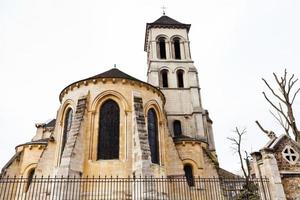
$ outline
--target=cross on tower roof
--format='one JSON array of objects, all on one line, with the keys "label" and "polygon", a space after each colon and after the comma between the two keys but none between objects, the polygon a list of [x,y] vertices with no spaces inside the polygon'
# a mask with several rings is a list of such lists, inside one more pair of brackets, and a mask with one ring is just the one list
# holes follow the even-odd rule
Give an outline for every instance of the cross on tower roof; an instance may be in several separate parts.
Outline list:
[{"label": "cross on tower roof", "polygon": [[165,11],[166,7],[164,6],[161,7],[161,8],[163,12],[163,15],[165,15]]}]

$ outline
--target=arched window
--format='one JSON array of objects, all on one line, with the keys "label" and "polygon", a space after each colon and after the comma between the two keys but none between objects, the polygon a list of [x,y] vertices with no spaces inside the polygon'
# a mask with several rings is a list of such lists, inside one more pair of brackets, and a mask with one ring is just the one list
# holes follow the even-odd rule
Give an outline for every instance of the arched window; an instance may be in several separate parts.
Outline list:
[{"label": "arched window", "polygon": [[174,48],[174,55],[175,59],[179,59],[180,61],[181,57],[180,44],[180,39],[178,38],[174,38],[173,42]]},{"label": "arched window", "polygon": [[98,146],[98,150],[97,159],[118,159],[119,157],[119,132],[120,114],[120,110],[118,105],[115,101],[111,100],[107,100],[101,107],[100,110],[99,127]]},{"label": "arched window", "polygon": [[181,122],[179,120],[175,120],[173,123],[174,136],[177,137],[182,135]]},{"label": "arched window", "polygon": [[194,181],[193,170],[191,165],[184,165],[184,170],[186,179],[189,186],[193,186],[195,185]]},{"label": "arched window", "polygon": [[63,151],[65,147],[69,133],[71,129],[73,113],[73,110],[70,108],[69,107],[65,115],[64,121],[64,125],[62,141],[61,156],[63,153]]},{"label": "arched window", "polygon": [[184,71],[180,69],[181,70],[177,70],[176,75],[177,73],[177,84],[179,88],[183,88],[184,86],[184,81],[183,77]]},{"label": "arched window", "polygon": [[158,58],[162,59],[166,59],[166,45],[165,38],[159,38],[158,41]]},{"label": "arched window", "polygon": [[27,192],[30,186],[33,181],[35,170],[35,168],[32,169],[28,172],[27,183],[25,190]]},{"label": "arched window", "polygon": [[162,87],[168,87],[168,70],[164,69],[161,71],[161,83]]},{"label": "arched window", "polygon": [[148,137],[150,148],[151,155],[151,159],[152,163],[160,164],[159,163],[159,146],[158,133],[158,129],[157,116],[155,111],[152,107],[148,112],[147,114],[148,130]]}]

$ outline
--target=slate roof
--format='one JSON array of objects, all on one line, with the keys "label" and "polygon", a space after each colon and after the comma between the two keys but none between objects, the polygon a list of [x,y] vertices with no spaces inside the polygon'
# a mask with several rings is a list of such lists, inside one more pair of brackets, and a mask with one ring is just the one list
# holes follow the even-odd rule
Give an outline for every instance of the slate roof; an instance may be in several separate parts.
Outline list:
[{"label": "slate roof", "polygon": [[5,165],[2,169],[1,172],[1,174],[5,172],[3,171],[8,168],[21,154],[21,152],[16,152],[13,156],[12,158],[11,156],[11,158]]},{"label": "slate roof", "polygon": [[158,19],[152,23],[149,24],[156,25],[154,24],[159,25],[164,25],[162,24],[171,25],[183,25],[183,23],[177,21],[165,15],[162,16]]},{"label": "slate roof", "polygon": [[120,78],[132,80],[137,81],[141,81],[123,72],[116,68],[113,68],[107,71],[91,77],[87,79],[105,78]]},{"label": "slate roof", "polygon": [[185,24],[171,18],[165,15],[162,16],[158,19],[155,21],[151,23],[147,23],[147,27],[146,27],[147,29],[153,27],[157,27],[174,28],[187,28],[189,30],[191,25],[189,24]]},{"label": "slate roof", "polygon": [[17,144],[16,148],[20,146],[27,145],[35,145],[33,144],[40,145],[47,145],[49,140],[51,139],[49,138],[43,138],[45,139],[41,139],[33,141],[32,141],[18,145]]},{"label": "slate roof", "polygon": [[47,123],[46,124],[45,126],[46,128],[55,127],[56,119],[53,119]]},{"label": "slate roof", "polygon": [[203,137],[199,137],[195,138],[189,136],[183,135],[179,135],[181,136],[177,136],[173,137],[173,141],[175,142],[186,141],[196,141],[203,142],[207,143],[207,139]]},{"label": "slate roof", "polygon": [[219,177],[222,178],[234,179],[238,178],[242,178],[242,177],[238,175],[226,170],[222,168],[219,168],[218,171]]},{"label": "slate roof", "polygon": [[295,145],[299,148],[300,148],[300,145],[292,139],[287,135],[285,134],[283,134],[278,137],[272,139],[262,148],[265,149],[271,149],[273,150],[285,139],[289,140]]}]

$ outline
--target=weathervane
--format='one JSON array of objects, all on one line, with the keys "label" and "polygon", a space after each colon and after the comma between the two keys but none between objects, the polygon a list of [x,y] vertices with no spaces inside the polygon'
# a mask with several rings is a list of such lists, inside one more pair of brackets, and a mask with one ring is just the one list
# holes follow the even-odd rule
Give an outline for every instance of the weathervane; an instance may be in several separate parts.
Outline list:
[{"label": "weathervane", "polygon": [[161,8],[163,12],[163,15],[165,15],[165,11],[166,7],[164,6],[161,7]]}]

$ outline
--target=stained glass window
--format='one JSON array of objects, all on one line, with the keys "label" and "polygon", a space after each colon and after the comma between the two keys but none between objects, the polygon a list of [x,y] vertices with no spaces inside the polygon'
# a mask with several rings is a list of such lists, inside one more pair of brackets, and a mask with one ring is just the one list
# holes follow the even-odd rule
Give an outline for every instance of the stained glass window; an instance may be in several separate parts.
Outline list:
[{"label": "stained glass window", "polygon": [[148,123],[148,137],[150,148],[151,155],[151,159],[152,163],[160,164],[159,163],[159,148],[158,131],[158,127],[157,116],[155,111],[152,107],[151,110],[150,108],[147,115]]},{"label": "stained glass window", "polygon": [[98,146],[98,150],[97,159],[118,159],[119,157],[119,132],[120,114],[120,110],[118,105],[115,101],[111,100],[108,100],[101,106],[100,111],[99,127]]},{"label": "stained glass window", "polygon": [[65,115],[64,122],[64,128],[63,132],[62,145],[61,156],[62,154],[64,149],[67,141],[68,135],[69,137],[69,131],[70,133],[72,122],[73,112],[74,111],[70,108],[69,107]]}]

